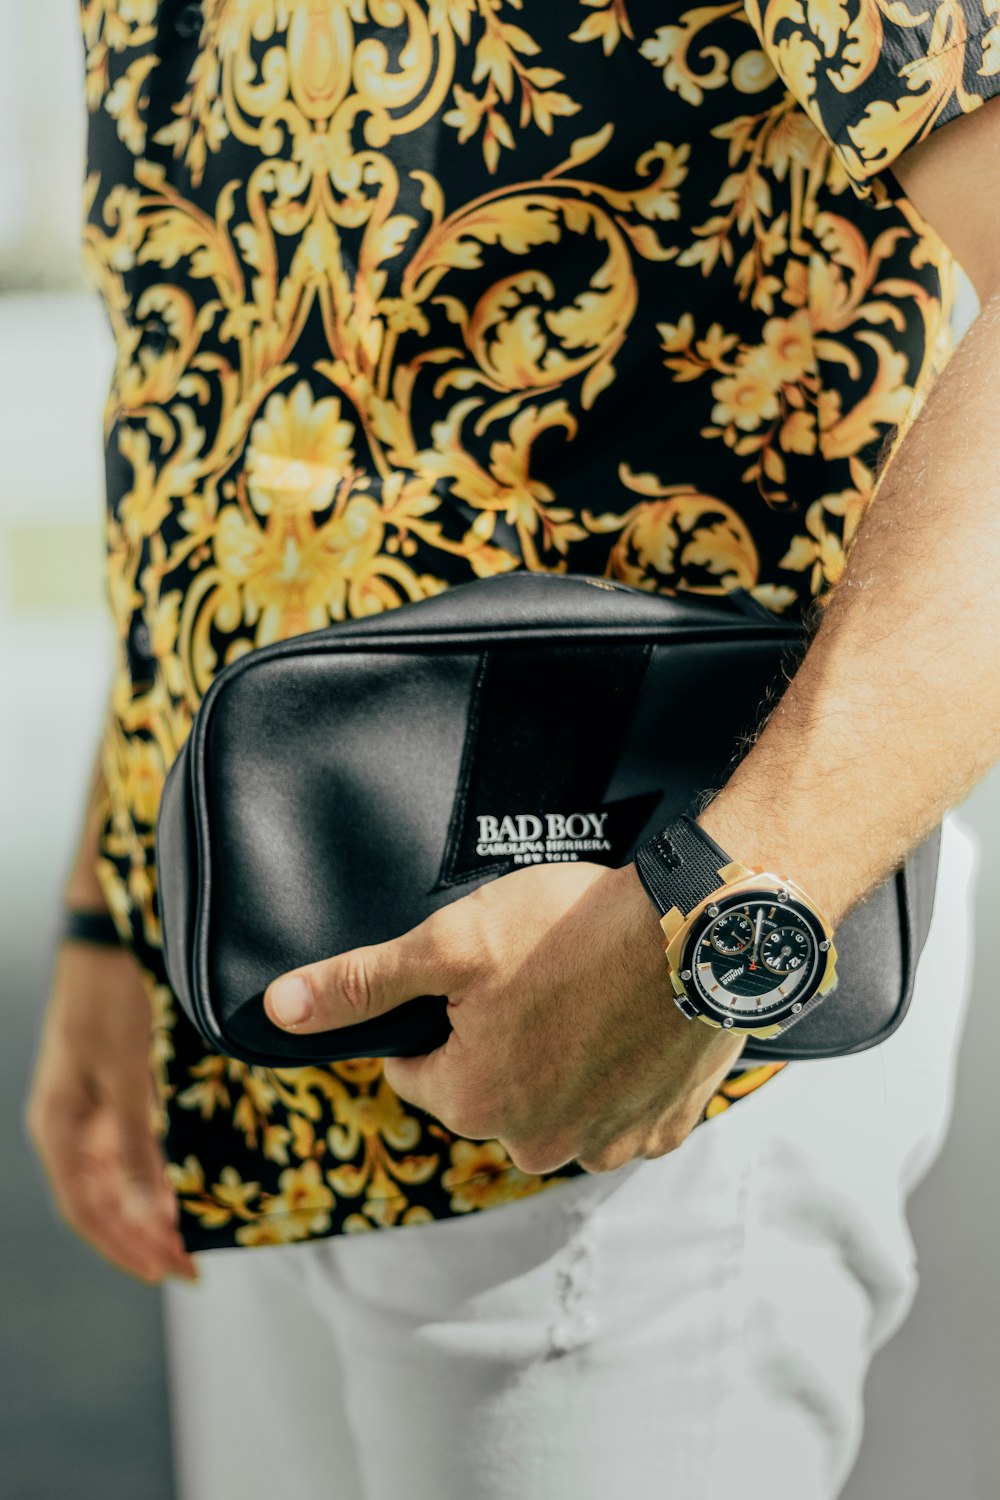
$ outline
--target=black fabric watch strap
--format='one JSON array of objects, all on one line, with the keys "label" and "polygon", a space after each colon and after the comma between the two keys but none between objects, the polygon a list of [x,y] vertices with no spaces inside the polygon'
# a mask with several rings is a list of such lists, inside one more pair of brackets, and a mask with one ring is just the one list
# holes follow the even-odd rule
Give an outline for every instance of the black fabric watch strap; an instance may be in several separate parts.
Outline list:
[{"label": "black fabric watch strap", "polygon": [[685,914],[722,884],[718,870],[733,859],[687,814],[683,814],[659,833],[638,848],[634,856],[635,866],[646,890],[662,915],[676,905]]},{"label": "black fabric watch strap", "polygon": [[110,914],[105,912],[91,912],[66,908],[63,914],[60,932],[60,939],[80,940],[91,943],[112,946],[121,946],[121,938],[117,928]]}]

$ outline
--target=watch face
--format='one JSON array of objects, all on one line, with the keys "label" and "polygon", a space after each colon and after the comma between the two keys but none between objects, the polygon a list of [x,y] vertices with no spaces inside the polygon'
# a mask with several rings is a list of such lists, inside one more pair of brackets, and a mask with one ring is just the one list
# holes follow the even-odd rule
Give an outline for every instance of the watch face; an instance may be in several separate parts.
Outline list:
[{"label": "watch face", "polygon": [[731,1017],[738,1026],[772,1023],[796,1012],[816,992],[826,967],[826,935],[817,917],[790,896],[782,902],[775,893],[767,892],[758,897],[744,892],[712,901],[719,914],[702,916],[687,940],[682,958],[682,978],[689,996],[701,1008],[722,1018]]}]

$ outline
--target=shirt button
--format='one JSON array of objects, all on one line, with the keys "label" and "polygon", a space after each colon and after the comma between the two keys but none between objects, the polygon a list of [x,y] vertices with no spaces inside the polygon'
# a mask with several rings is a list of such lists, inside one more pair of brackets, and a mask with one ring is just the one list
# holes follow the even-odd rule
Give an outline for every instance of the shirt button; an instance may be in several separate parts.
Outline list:
[{"label": "shirt button", "polygon": [[166,347],[169,339],[169,331],[165,322],[157,318],[151,318],[143,324],[140,339],[140,347],[145,348],[155,355],[162,353]]},{"label": "shirt button", "polygon": [[174,22],[176,32],[183,38],[188,39],[200,35],[203,23],[203,8],[201,4],[189,3],[184,5],[178,13]]}]

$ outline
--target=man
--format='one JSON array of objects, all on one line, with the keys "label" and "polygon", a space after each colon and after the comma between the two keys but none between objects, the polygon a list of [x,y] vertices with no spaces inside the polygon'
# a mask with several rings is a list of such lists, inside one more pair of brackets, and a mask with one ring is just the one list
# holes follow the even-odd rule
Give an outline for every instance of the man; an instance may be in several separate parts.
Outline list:
[{"label": "man", "polygon": [[[870,1056],[785,1068],[741,1068],[742,1038],[692,1023],[666,1001],[660,928],[636,871],[582,863],[517,870],[391,943],[317,963],[267,990],[273,1023],[322,1030],[432,990],[456,1001],[453,1039],[428,1056],[272,1072],[211,1055],[175,1012],[162,967],[151,841],[161,783],[215,670],[254,646],[511,567],[605,573],[645,588],[748,589],[777,613],[822,616],[812,646],[756,743],[696,822],[735,858],[800,882],[833,927],[939,823],[1000,755],[1000,697],[990,649],[1000,625],[992,397],[1000,366],[1000,266],[993,220],[1000,187],[1000,37],[991,0],[877,10],[749,2],[705,10],[604,0],[260,4],[83,5],[91,119],[85,246],[120,349],[107,412],[109,593],[122,649],[87,834],[66,893],[71,906],[106,905],[131,953],[61,944],[28,1120],[63,1213],[104,1254],[151,1282],[202,1263],[203,1286],[167,1288],[179,1468],[186,1500],[262,1494],[598,1496],[624,1481],[683,1495],[834,1496],[854,1460],[865,1365],[913,1297],[902,1197],[937,1145],[966,974],[969,845],[947,819],[934,921],[907,1026]],[[952,253],[973,279],[983,310],[912,421],[947,350]],[[150,1057],[163,1130],[147,1128]],[[878,452],[897,433],[873,502]]]}]

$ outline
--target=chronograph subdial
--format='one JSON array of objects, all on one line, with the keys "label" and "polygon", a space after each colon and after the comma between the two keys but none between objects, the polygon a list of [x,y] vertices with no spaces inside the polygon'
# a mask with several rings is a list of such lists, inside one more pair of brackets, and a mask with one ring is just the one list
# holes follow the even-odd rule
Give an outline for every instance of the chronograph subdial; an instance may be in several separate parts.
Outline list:
[{"label": "chronograph subdial", "polygon": [[810,937],[798,927],[782,926],[767,934],[760,946],[760,956],[765,966],[771,973],[783,975],[799,969],[805,964],[813,951]]},{"label": "chronograph subdial", "polygon": [[727,957],[732,957],[744,951],[752,942],[754,935],[754,926],[748,916],[735,910],[727,915],[719,918],[713,925],[711,932],[711,943],[717,952]]}]

